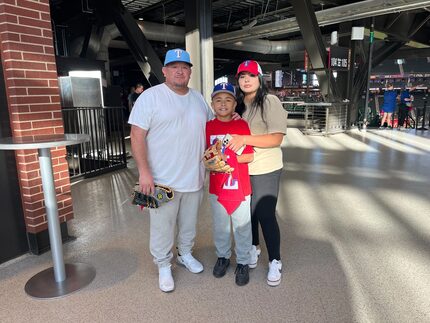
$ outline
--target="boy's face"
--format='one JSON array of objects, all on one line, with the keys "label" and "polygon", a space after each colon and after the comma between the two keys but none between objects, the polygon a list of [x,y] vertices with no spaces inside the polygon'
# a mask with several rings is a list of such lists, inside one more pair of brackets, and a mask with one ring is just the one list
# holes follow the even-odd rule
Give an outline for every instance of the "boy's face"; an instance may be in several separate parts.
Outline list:
[{"label": "boy's face", "polygon": [[214,110],[216,115],[220,117],[224,117],[231,116],[234,111],[237,104],[235,98],[231,94],[225,93],[217,93],[212,99],[212,104],[211,102],[212,107]]}]

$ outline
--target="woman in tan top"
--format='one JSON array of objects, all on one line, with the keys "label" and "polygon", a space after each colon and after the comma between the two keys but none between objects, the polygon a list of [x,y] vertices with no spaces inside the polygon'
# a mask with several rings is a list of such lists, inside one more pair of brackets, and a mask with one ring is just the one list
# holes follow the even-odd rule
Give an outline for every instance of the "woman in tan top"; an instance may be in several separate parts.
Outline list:
[{"label": "woman in tan top", "polygon": [[249,267],[254,269],[257,265],[258,257],[260,253],[258,224],[260,223],[267,248],[269,259],[269,269],[266,282],[271,286],[280,285],[282,265],[280,255],[280,232],[276,217],[276,207],[278,196],[280,178],[283,166],[282,151],[280,147],[283,137],[286,133],[287,112],[283,109],[281,102],[276,96],[269,94],[263,81],[261,68],[256,61],[247,60],[239,65],[236,76],[239,85],[236,111],[249,123],[251,134],[247,136],[239,135],[234,135],[229,145],[232,150],[237,151],[244,145],[250,145],[254,147],[254,161],[249,164],[249,172],[251,176],[252,193],[251,204],[251,213],[253,241]]}]

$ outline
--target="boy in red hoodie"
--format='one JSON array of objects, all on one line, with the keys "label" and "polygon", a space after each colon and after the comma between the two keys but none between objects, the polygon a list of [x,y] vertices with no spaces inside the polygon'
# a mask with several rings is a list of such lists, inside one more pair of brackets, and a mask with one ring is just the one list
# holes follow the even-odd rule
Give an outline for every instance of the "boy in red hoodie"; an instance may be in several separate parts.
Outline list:
[{"label": "boy in red hoodie", "polygon": [[[252,236],[250,210],[250,203],[251,187],[247,164],[253,160],[253,148],[244,144],[243,154],[238,155],[228,148],[223,151],[228,164],[235,169],[231,174],[212,172],[210,174],[209,197],[211,205],[213,218],[213,232],[214,242],[218,259],[213,270],[213,275],[218,278],[224,276],[230,264],[231,248],[231,238],[230,234],[232,225],[235,243],[236,263],[235,280],[237,285],[242,286],[249,282],[249,260],[252,243]],[[213,145],[216,140],[223,140],[226,134],[250,135],[249,125],[243,120],[232,120],[236,105],[235,87],[228,83],[220,83],[214,87],[211,104],[217,118],[206,123],[206,140],[207,146]]]}]

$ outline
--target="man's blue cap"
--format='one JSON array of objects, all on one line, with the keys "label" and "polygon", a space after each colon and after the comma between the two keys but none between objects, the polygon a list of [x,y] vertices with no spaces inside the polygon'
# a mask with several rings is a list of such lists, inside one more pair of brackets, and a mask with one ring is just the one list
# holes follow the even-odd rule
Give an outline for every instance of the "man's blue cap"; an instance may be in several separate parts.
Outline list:
[{"label": "man's blue cap", "polygon": [[236,92],[235,88],[232,84],[224,82],[223,82],[221,83],[220,83],[215,86],[211,95],[211,98],[213,98],[216,94],[221,93],[227,93],[231,95],[236,99]]},{"label": "man's blue cap", "polygon": [[191,67],[192,65],[190,60],[190,56],[188,52],[182,49],[176,48],[178,49],[173,49],[168,51],[166,54],[164,64],[165,67],[168,64],[175,62],[183,62],[189,64]]}]

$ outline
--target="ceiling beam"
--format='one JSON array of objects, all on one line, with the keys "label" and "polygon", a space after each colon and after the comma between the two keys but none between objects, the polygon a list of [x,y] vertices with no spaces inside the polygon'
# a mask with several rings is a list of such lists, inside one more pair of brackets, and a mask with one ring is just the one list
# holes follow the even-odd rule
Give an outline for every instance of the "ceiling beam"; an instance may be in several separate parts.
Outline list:
[{"label": "ceiling beam", "polygon": [[[430,0],[425,1],[413,0],[395,0],[388,2],[385,0],[366,0],[342,6],[335,7],[319,11],[315,13],[319,26],[324,26],[376,16],[384,15],[396,12],[406,11],[423,8],[430,5]],[[220,43],[235,42],[240,40],[244,40],[281,35],[300,31],[297,21],[295,17],[285,19],[259,26],[255,26],[249,29],[239,30],[214,36],[214,44]]]}]

